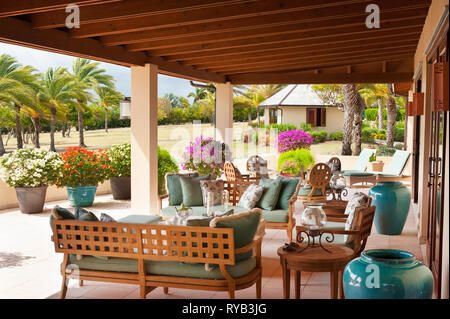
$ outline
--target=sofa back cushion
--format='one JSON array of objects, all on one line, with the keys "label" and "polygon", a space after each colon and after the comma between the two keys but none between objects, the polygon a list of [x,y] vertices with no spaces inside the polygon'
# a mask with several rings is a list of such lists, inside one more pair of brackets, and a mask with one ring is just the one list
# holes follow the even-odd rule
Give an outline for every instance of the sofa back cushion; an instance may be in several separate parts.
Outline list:
[{"label": "sofa back cushion", "polygon": [[183,201],[183,196],[180,179],[180,176],[198,177],[198,173],[186,174],[180,174],[175,173],[171,174],[167,174],[166,177],[166,183],[169,196],[169,206],[171,206],[180,205]]},{"label": "sofa back cushion", "polygon": [[282,176],[278,176],[277,179],[281,180],[282,184],[278,200],[276,207],[278,209],[288,210],[289,208],[289,201],[294,193],[300,180],[299,178],[287,178]]},{"label": "sofa back cushion", "polygon": [[208,193],[210,193],[212,197],[212,205],[222,205],[223,200],[224,182],[223,180],[201,180],[200,183],[201,188],[202,192],[203,204],[205,206],[207,206],[207,197]]},{"label": "sofa back cushion", "polygon": [[253,209],[254,208],[261,197],[264,191],[264,187],[259,185],[254,184],[250,184],[240,197],[239,201],[238,206],[241,207],[249,209]]},{"label": "sofa back cushion", "polygon": [[[260,209],[253,209],[251,211],[224,217],[217,217],[213,219],[210,223],[210,227],[223,228],[233,228],[234,232],[234,239],[235,249],[243,247],[251,243],[253,240],[258,228],[260,221],[262,217],[262,213]],[[235,262],[237,262],[249,258],[252,254],[252,250],[239,254],[235,254]]]},{"label": "sofa back cushion", "polygon": [[209,180],[211,175],[203,175],[205,176],[194,177],[184,176],[180,176],[180,181],[183,197],[183,202],[185,206],[203,206],[203,199],[202,190],[200,184],[200,180]]},{"label": "sofa back cushion", "polygon": [[261,208],[265,210],[273,210],[277,204],[282,185],[282,181],[278,179],[261,178],[259,185],[265,187],[262,195],[256,206]]}]

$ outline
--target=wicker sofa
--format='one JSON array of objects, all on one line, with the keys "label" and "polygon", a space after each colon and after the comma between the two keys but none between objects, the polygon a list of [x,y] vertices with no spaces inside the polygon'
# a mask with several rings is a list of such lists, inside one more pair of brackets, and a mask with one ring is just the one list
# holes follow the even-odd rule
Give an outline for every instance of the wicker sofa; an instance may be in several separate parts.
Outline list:
[{"label": "wicker sofa", "polygon": [[[296,202],[301,183],[299,183],[289,200],[288,209],[283,209],[267,210],[261,209],[263,218],[266,222],[266,228],[271,229],[277,229],[286,230],[290,243],[292,240],[292,233],[296,223],[294,216],[293,218],[294,204]],[[254,181],[245,181],[241,180],[232,182],[224,181],[224,189],[228,190],[230,197],[230,204],[229,208],[234,210],[234,214],[240,213],[248,210],[247,208],[239,207],[238,204],[241,196],[248,186],[257,182]],[[164,219],[168,219],[175,216],[176,212],[175,208],[180,205],[170,205],[170,193],[167,187],[167,177],[175,174],[166,174],[166,184],[167,194],[163,195],[159,197],[159,208],[160,206],[159,215]],[[205,206],[193,206],[192,208],[194,216],[201,216],[206,213],[207,209]],[[169,206],[162,208],[162,200],[169,197]],[[216,205],[215,209],[220,210],[223,208]],[[187,174],[177,174],[182,176]]]},{"label": "wicker sofa", "polygon": [[85,221],[73,219],[51,218],[52,238],[56,252],[64,254],[61,270],[62,279],[61,298],[65,298],[69,279],[78,279],[82,285],[83,280],[135,284],[140,286],[140,297],[144,299],[149,292],[158,287],[163,287],[166,294],[169,287],[203,290],[228,291],[229,298],[234,298],[235,290],[247,288],[256,283],[256,297],[261,299],[261,244],[264,233],[264,223],[260,209],[241,214],[214,219],[214,227],[173,226],[153,221],[149,223],[136,223]]}]

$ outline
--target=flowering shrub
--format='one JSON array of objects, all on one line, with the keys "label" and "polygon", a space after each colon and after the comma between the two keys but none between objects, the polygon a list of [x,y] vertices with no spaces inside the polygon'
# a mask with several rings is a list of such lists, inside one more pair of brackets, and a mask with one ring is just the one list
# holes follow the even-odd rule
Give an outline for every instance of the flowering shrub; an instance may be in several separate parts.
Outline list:
[{"label": "flowering shrub", "polygon": [[106,151],[109,160],[109,164],[111,167],[111,173],[110,177],[120,177],[124,176],[126,177],[131,176],[131,145],[128,143],[118,145],[113,145],[110,149]]},{"label": "flowering shrub", "polygon": [[0,158],[0,178],[8,185],[12,187],[37,187],[54,184],[57,179],[61,177],[63,161],[59,154],[41,149],[33,148],[26,148],[17,150]]},{"label": "flowering shrub", "polygon": [[222,173],[224,163],[231,160],[231,152],[226,144],[216,141],[211,138],[205,138],[202,135],[194,140],[186,149],[182,156],[183,160],[182,169],[196,172],[200,175],[212,174],[219,177]]},{"label": "flowering shrub", "polygon": [[297,161],[293,160],[287,160],[282,163],[280,168],[281,172],[286,173],[291,173],[297,175],[300,171],[299,165],[298,165]]},{"label": "flowering shrub", "polygon": [[312,154],[309,150],[305,149],[298,149],[296,150],[292,150],[281,154],[278,159],[278,169],[282,171],[283,164],[289,161],[295,161],[299,169],[298,173],[302,167],[305,171],[313,166],[315,162]]},{"label": "flowering shrub", "polygon": [[72,187],[81,186],[96,186],[108,179],[113,170],[108,159],[108,155],[103,150],[93,151],[77,148],[68,148],[66,152],[61,154],[64,163],[62,171],[63,172],[62,176],[58,180],[56,184],[59,187],[68,186]]},{"label": "flowering shrub", "polygon": [[306,148],[304,149],[309,149],[312,143],[313,143],[313,139],[309,133],[304,132],[300,130],[291,130],[289,131],[283,132],[278,135],[276,142],[278,147],[278,151],[282,153],[292,150]]}]

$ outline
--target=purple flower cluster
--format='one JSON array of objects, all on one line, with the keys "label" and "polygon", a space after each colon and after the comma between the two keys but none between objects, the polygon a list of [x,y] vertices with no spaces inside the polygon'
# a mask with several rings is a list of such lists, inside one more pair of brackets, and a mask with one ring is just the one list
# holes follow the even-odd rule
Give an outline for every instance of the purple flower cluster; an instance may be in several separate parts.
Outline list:
[{"label": "purple flower cluster", "polygon": [[181,166],[183,170],[187,170],[199,173],[201,175],[212,174],[219,177],[223,169],[224,162],[231,159],[231,154],[226,145],[211,138],[200,136],[195,139],[186,149],[182,156],[183,158],[183,162]]},{"label": "purple flower cluster", "polygon": [[279,134],[276,140],[277,147],[279,152],[282,153],[292,150],[299,149],[310,149],[311,144],[313,143],[313,139],[310,134],[300,130],[289,130]]}]

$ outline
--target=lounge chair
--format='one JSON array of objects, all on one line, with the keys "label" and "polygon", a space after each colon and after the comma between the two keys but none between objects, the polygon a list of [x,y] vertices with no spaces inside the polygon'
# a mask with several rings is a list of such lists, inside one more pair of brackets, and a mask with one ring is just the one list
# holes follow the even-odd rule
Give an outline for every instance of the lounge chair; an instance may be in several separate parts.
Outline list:
[{"label": "lounge chair", "polygon": [[351,187],[355,184],[361,183],[363,185],[357,187],[363,187],[369,184],[369,183],[374,185],[378,182],[387,182],[391,181],[410,182],[411,177],[403,174],[404,169],[407,163],[410,156],[410,152],[406,151],[397,150],[394,154],[389,164],[383,172],[370,172],[354,173],[348,174],[344,173],[344,176],[349,177],[350,180],[349,185]]},{"label": "lounge chair", "polygon": [[400,181],[402,182],[406,181],[410,181],[411,176],[403,174],[404,169],[409,159],[411,152],[405,151],[397,150],[394,154],[389,164],[383,172],[373,172],[377,177],[377,182]]},{"label": "lounge chair", "polygon": [[347,181],[348,186],[352,187],[356,184],[362,184],[357,187],[370,187],[376,184],[377,179],[375,174],[366,172],[366,166],[369,161],[371,156],[375,153],[375,149],[369,149],[367,148],[362,150],[355,164],[353,169],[349,170],[342,170],[343,174]]}]

